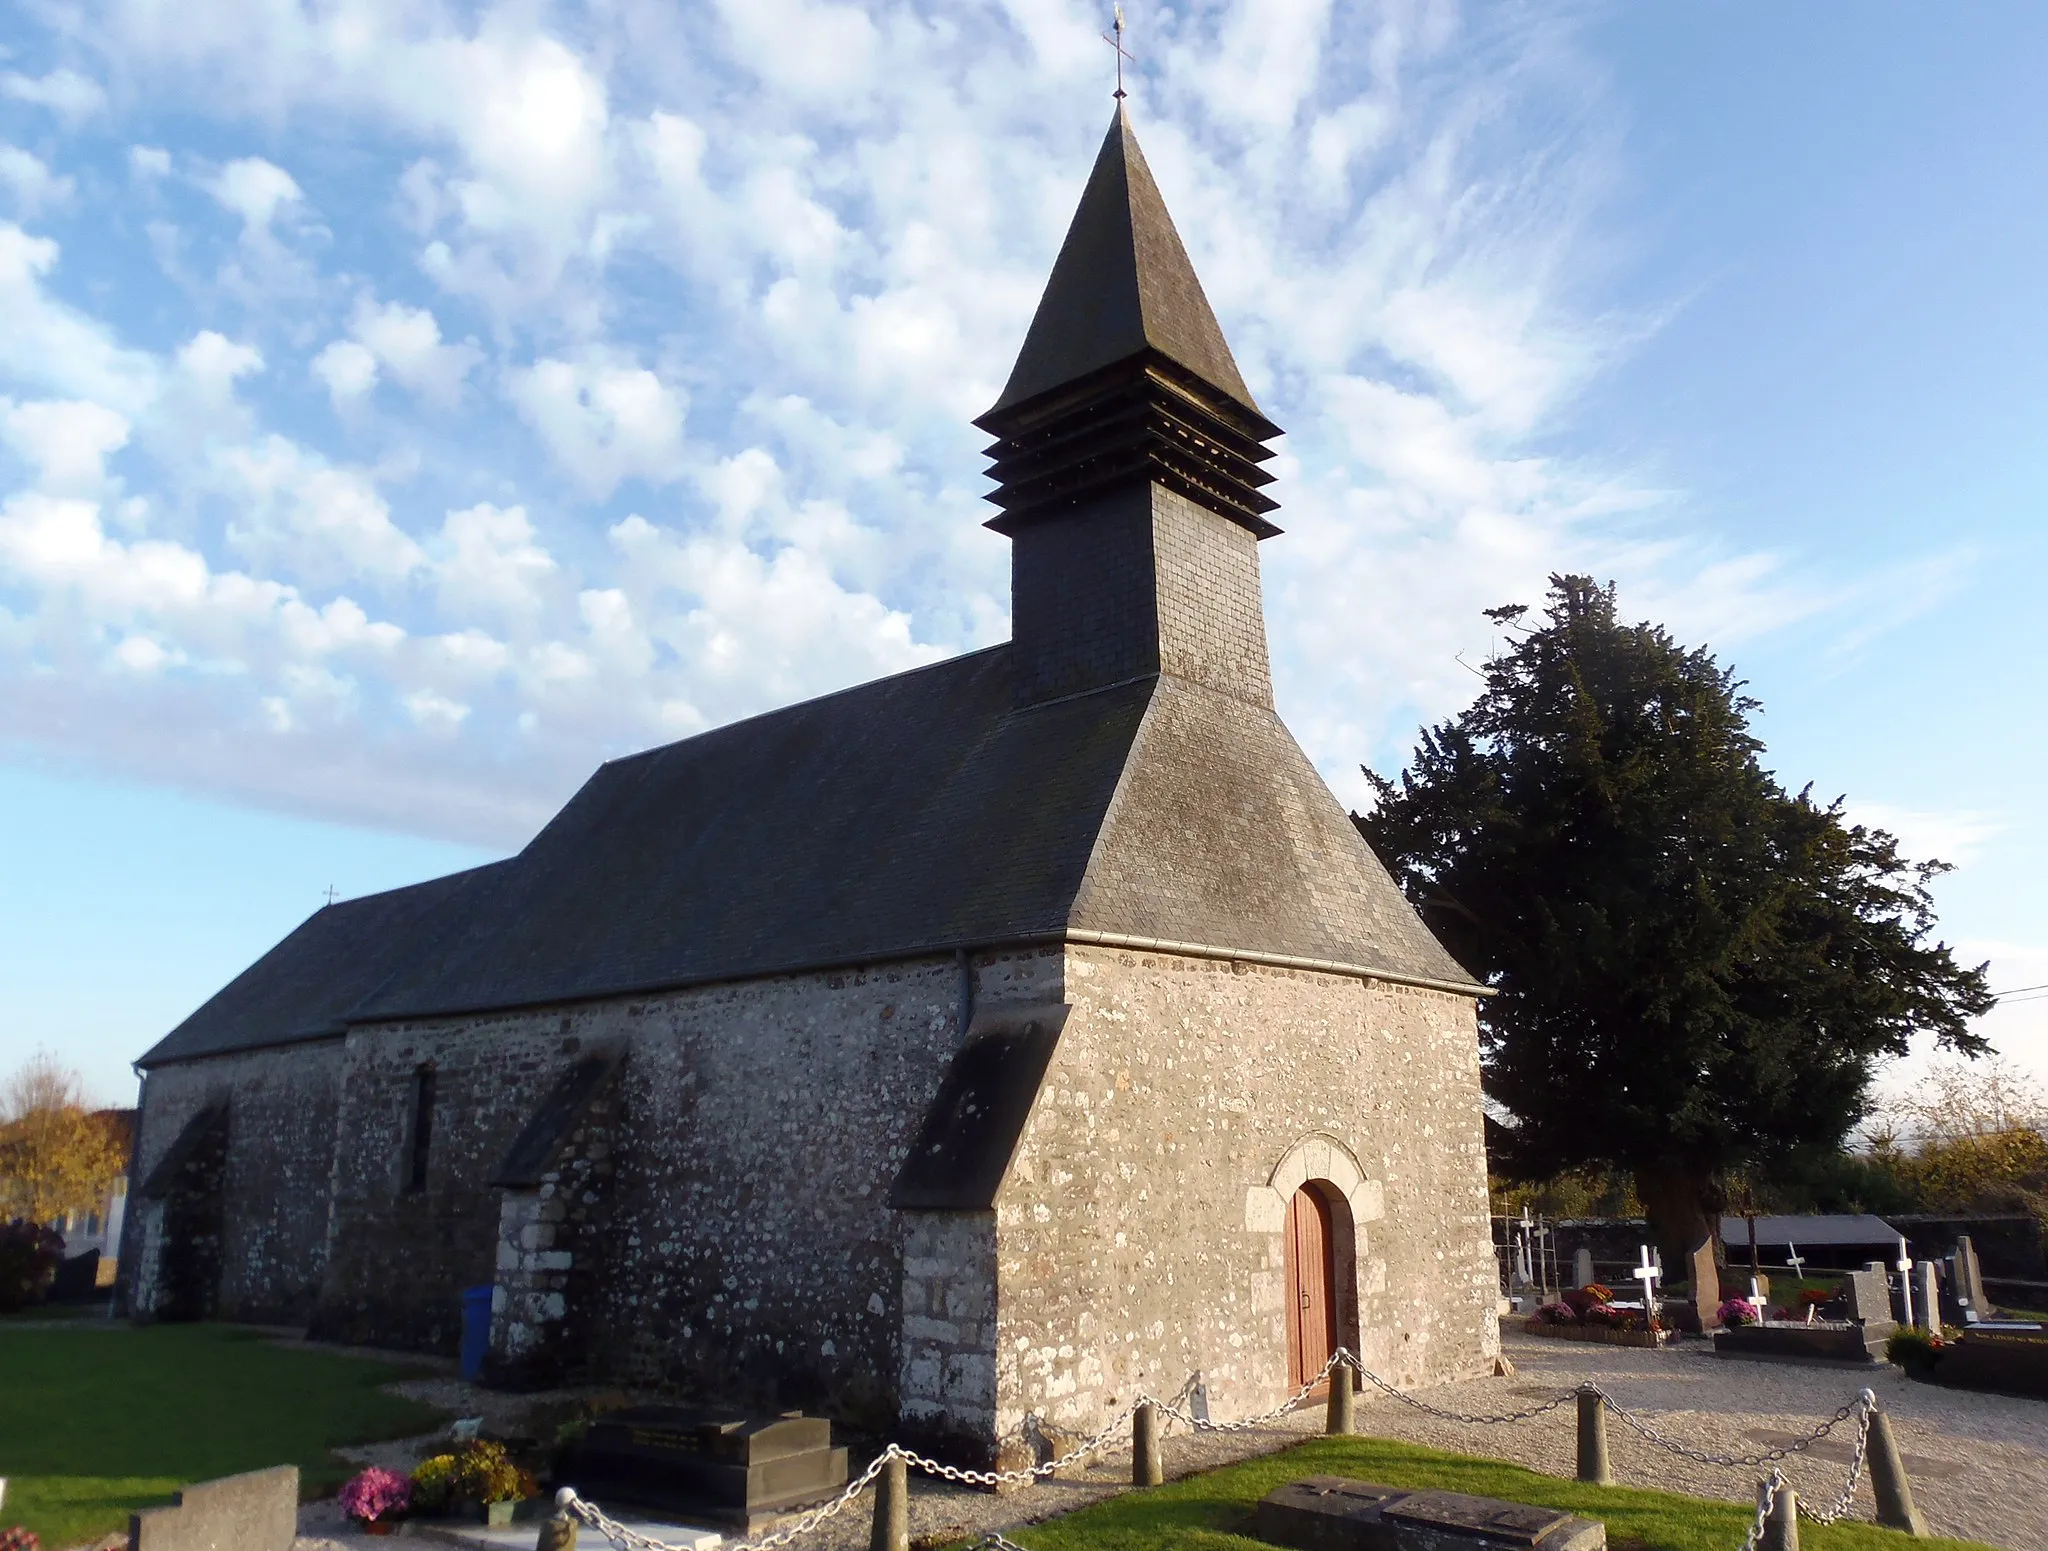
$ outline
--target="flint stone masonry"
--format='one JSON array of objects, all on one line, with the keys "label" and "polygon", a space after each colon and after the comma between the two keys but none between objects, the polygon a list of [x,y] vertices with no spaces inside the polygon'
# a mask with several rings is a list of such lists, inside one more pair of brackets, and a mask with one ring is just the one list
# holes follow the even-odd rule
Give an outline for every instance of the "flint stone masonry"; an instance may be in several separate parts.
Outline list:
[{"label": "flint stone masonry", "polygon": [[[138,1111],[132,1180],[145,1183],[193,1116],[219,1104],[227,1111],[226,1151],[220,1165],[218,1267],[211,1312],[221,1317],[260,1323],[297,1323],[308,1317],[324,1266],[342,1045],[339,1040],[274,1050],[219,1056],[152,1069],[146,1080]],[[164,1261],[152,1238],[161,1238],[164,1222],[134,1190],[120,1252],[130,1311],[148,1316],[169,1294],[158,1277]]]},{"label": "flint stone masonry", "polygon": [[147,1509],[131,1516],[127,1551],[290,1551],[296,1535],[299,1500],[299,1473],[296,1466],[281,1466],[192,1485],[179,1492],[173,1505]]},{"label": "flint stone masonry", "polygon": [[[506,1301],[496,1350],[508,1362],[533,1350],[511,1327],[577,1324],[584,1330],[569,1370],[765,1407],[832,1405],[839,1415],[895,1420],[903,1227],[885,1197],[960,1036],[961,968],[950,955],[855,972],[792,976],[532,1013],[368,1027],[351,1032],[343,1149],[335,1164],[339,1233],[314,1328],[327,1335],[454,1350],[460,1289],[497,1281]],[[557,1181],[554,1196],[495,1191],[486,1183],[535,1108],[570,1064],[598,1044],[622,1053],[606,1150],[609,1183]],[[425,1191],[407,1195],[393,1183],[411,1074],[422,1061],[436,1066],[437,1117]],[[1039,1001],[1060,976],[1056,949],[977,956],[973,969],[976,1001]],[[537,1257],[565,1252],[542,1236],[567,1224],[581,1234],[569,1268]],[[522,1260],[500,1270],[509,1212]],[[579,1216],[602,1208],[602,1232],[583,1232]]]}]

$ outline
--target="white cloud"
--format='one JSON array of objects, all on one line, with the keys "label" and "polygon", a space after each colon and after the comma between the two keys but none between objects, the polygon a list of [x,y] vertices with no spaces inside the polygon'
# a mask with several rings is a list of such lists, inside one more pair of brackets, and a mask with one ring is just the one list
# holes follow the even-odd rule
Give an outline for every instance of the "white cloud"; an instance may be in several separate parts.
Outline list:
[{"label": "white cloud", "polygon": [[105,457],[127,444],[131,427],[127,419],[112,410],[98,404],[76,401],[44,401],[15,404],[0,399],[0,438],[39,469],[38,489],[50,494],[95,496],[105,486]]},{"label": "white cloud", "polygon": [[75,125],[99,112],[105,105],[105,93],[98,83],[69,69],[60,68],[38,78],[16,73],[0,74],[0,95],[46,108],[68,124]]},{"label": "white cloud", "polygon": [[228,539],[239,551],[269,566],[281,567],[299,580],[320,583],[359,579],[388,582],[401,579],[425,560],[420,546],[393,523],[389,506],[370,476],[361,470],[335,467],[288,439],[274,433],[254,443],[220,448],[213,459],[221,487],[235,498],[235,514],[228,527]]},{"label": "white cloud", "polygon": [[17,147],[0,143],[0,186],[6,186],[23,217],[32,218],[46,208],[66,204],[75,191],[75,182],[67,176],[54,175],[44,162],[30,153]]},{"label": "white cloud", "polygon": [[1972,810],[1922,810],[1857,800],[1848,805],[1847,816],[1853,822],[1890,833],[1898,840],[1901,854],[1910,861],[1941,860],[1961,869],[1977,860],[1986,844],[2010,827],[1995,815]]},{"label": "white cloud", "polygon": [[[358,393],[374,384],[374,365],[381,365],[397,381],[421,397],[446,409],[455,406],[469,371],[484,358],[482,350],[472,342],[444,344],[433,312],[396,303],[380,304],[367,295],[358,301],[350,328],[356,342],[373,362],[373,372]],[[351,356],[349,366],[358,364]]]},{"label": "white cloud", "polygon": [[529,612],[543,601],[541,589],[558,568],[546,549],[534,542],[534,529],[523,506],[503,509],[484,503],[468,509],[448,512],[443,523],[438,577],[442,596],[457,613],[479,608],[491,611]]},{"label": "white cloud", "polygon": [[261,157],[245,157],[229,162],[202,185],[225,208],[238,216],[247,229],[268,230],[281,212],[304,200],[300,186],[287,172]]},{"label": "white cloud", "polygon": [[614,352],[596,351],[575,362],[548,357],[510,374],[507,392],[523,417],[537,430],[562,469],[589,494],[603,500],[624,480],[637,478],[657,485],[673,481],[683,473],[684,396],[649,370]]},{"label": "white cloud", "polygon": [[0,317],[8,321],[0,331],[0,379],[19,389],[41,390],[102,403],[131,416],[152,401],[159,389],[159,366],[148,354],[120,347],[100,323],[50,295],[44,284],[57,265],[60,247],[53,240],[29,235],[11,223],[0,222]]},{"label": "white cloud", "polygon": [[310,369],[325,385],[337,409],[360,400],[374,388],[378,375],[377,358],[356,340],[342,339],[330,342],[310,363]]},{"label": "white cloud", "polygon": [[137,144],[129,148],[129,167],[131,175],[138,180],[148,181],[168,177],[172,169],[172,161],[168,151],[159,147]]}]

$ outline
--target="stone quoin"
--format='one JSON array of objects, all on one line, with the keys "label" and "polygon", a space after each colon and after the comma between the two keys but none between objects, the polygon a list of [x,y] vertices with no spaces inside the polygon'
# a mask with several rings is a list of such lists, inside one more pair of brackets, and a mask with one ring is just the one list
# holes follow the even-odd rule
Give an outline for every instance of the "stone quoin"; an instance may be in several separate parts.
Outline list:
[{"label": "stone quoin", "polygon": [[1472,981],[1424,928],[1272,709],[1258,546],[1278,533],[1262,467],[1276,435],[1240,375],[1121,109],[1116,114],[989,431],[996,519],[1013,550],[1013,640],[605,764],[523,851],[500,864],[320,910],[145,1055],[126,1302],[136,1316],[305,1320],[316,1337],[453,1352],[466,1288],[492,1287],[489,1382],[647,1382],[722,1405],[804,1406],[1011,1463],[1198,1373],[1219,1416],[1269,1408],[1341,1344],[1404,1384],[1489,1372],[1498,1349]]}]

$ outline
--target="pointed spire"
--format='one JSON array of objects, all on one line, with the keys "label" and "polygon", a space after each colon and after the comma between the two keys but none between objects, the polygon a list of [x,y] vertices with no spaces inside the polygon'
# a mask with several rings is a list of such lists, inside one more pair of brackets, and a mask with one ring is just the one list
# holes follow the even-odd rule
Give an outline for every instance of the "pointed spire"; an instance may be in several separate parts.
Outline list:
[{"label": "pointed spire", "polygon": [[1155,351],[1255,415],[1259,408],[1244,383],[1138,145],[1127,111],[1120,102],[1015,365],[991,417],[1145,351]]}]

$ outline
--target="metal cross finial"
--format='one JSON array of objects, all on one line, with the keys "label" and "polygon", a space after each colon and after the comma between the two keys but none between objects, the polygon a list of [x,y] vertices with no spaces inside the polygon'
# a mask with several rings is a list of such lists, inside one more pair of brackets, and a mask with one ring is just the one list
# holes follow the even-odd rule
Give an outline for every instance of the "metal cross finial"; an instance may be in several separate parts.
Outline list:
[{"label": "metal cross finial", "polygon": [[1113,97],[1121,102],[1127,96],[1123,82],[1123,66],[1126,59],[1135,61],[1135,57],[1127,52],[1123,46],[1122,40],[1126,25],[1122,5],[1118,4],[1113,7],[1113,21],[1114,35],[1102,34],[1103,40],[1111,43],[1116,53],[1116,88]]},{"label": "metal cross finial", "polygon": [[338,896],[338,891],[334,886],[330,884],[325,892],[326,903],[331,906],[336,900]]}]

